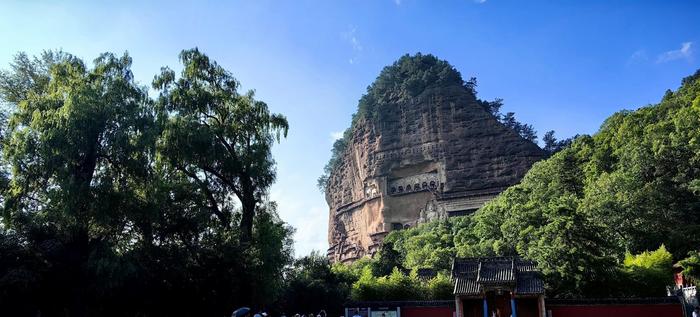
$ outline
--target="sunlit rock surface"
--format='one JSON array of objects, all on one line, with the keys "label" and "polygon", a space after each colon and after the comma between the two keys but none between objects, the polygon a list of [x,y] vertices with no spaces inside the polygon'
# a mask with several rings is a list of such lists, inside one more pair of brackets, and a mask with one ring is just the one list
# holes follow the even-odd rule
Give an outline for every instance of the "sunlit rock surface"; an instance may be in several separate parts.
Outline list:
[{"label": "sunlit rock surface", "polygon": [[381,115],[375,120],[360,119],[354,126],[351,137],[338,165],[331,172],[325,195],[330,209],[328,240],[330,248],[327,253],[331,261],[349,262],[377,251],[383,239],[388,232],[414,226],[422,222],[472,213],[507,187],[520,181],[532,164],[545,156],[544,152],[535,144],[522,138],[512,130],[504,126],[478,103],[473,93],[462,85],[457,84],[443,87],[426,89],[419,94],[381,109]]}]

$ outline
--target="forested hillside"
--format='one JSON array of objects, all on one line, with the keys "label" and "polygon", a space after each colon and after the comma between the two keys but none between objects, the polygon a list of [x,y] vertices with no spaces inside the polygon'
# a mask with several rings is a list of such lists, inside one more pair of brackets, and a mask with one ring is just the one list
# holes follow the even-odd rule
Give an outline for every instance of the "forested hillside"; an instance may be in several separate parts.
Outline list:
[{"label": "forested hillside", "polygon": [[[644,293],[647,289],[630,287],[618,290],[612,285],[649,282],[656,269],[670,271],[671,260],[663,246],[671,252],[675,261],[681,260],[700,246],[700,72],[682,80],[682,86],[676,91],[668,91],[658,104],[646,106],[634,111],[621,111],[607,119],[596,134],[580,136],[569,146],[548,159],[535,164],[520,184],[511,187],[471,217],[427,224],[418,228],[390,233],[377,261],[392,261],[406,268],[432,267],[447,270],[452,256],[519,255],[536,261],[547,278],[549,293],[556,296],[604,295],[625,295],[631,292]],[[649,292],[653,295],[663,294],[663,286],[671,276],[657,283]],[[636,263],[631,255],[659,249],[655,254],[642,254]],[[655,264],[638,265],[639,261],[650,261]],[[646,267],[645,273],[638,272],[637,267]]]}]

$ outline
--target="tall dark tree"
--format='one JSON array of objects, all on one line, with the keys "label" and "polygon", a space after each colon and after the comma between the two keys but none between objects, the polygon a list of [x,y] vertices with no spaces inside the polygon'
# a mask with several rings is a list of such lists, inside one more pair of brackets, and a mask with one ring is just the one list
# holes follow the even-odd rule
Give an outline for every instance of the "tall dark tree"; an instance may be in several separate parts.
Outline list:
[{"label": "tall dark tree", "polygon": [[131,58],[126,54],[120,57],[105,53],[97,59],[93,68],[88,68],[81,60],[64,53],[46,53],[39,59],[30,60],[26,55],[20,54],[13,65],[12,71],[0,75],[0,94],[13,108],[3,146],[3,159],[11,170],[9,185],[4,192],[3,219],[6,227],[18,233],[48,259],[55,274],[52,278],[73,286],[55,296],[65,301],[72,316],[84,316],[87,312],[87,297],[92,296],[89,291],[99,271],[94,256],[125,240],[123,234],[130,224],[124,208],[138,199],[130,185],[145,175],[148,165],[149,148],[140,146],[149,135],[151,113],[145,90],[134,84],[130,70]]},{"label": "tall dark tree", "polygon": [[500,110],[503,105],[503,99],[499,98],[498,98],[493,101],[478,100],[479,104],[487,111],[492,115],[497,118],[501,119],[502,113],[501,115]]},{"label": "tall dark tree", "polygon": [[391,274],[394,268],[398,268],[403,271],[404,270],[403,263],[403,259],[400,253],[395,249],[392,241],[384,241],[379,251],[375,256],[375,261],[372,262],[372,270],[374,275],[381,276],[385,276]]},{"label": "tall dark tree", "polygon": [[180,77],[176,78],[175,72],[165,67],[154,80],[153,87],[160,90],[157,106],[167,113],[163,136],[159,142],[159,149],[167,158],[168,163],[195,181],[208,198],[210,211],[218,217],[224,227],[231,226],[234,209],[229,197],[235,196],[241,202],[240,241],[246,244],[251,242],[254,215],[266,192],[275,179],[274,161],[271,156],[271,147],[274,141],[287,134],[288,123],[284,116],[270,112],[264,102],[255,99],[252,90],[242,94],[238,91],[239,83],[230,73],[196,49],[182,51],[180,57],[183,67]]},{"label": "tall dark tree", "polygon": [[517,133],[522,137],[532,142],[536,142],[537,138],[537,133],[533,126],[529,124],[525,124],[520,122],[516,120],[514,112],[508,112],[500,118],[500,121],[507,127],[511,129]]},{"label": "tall dark tree", "polygon": [[551,131],[546,132],[542,139],[544,143],[544,145],[543,149],[549,153],[554,153],[557,147],[558,143],[558,141],[554,135],[555,131],[553,130],[549,130]]},{"label": "tall dark tree", "polygon": [[543,138],[544,145],[543,149],[550,155],[554,154],[571,145],[573,141],[579,136],[578,134],[572,137],[566,139],[558,140],[555,136],[555,130],[551,130],[546,132]]}]

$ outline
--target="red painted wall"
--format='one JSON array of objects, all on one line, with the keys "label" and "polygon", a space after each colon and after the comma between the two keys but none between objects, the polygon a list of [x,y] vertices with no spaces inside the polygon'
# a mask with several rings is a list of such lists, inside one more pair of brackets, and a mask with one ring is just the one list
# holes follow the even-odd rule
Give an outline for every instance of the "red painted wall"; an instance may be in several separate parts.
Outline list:
[{"label": "red painted wall", "polygon": [[552,311],[552,317],[641,317],[683,317],[682,306],[679,304],[660,304],[658,305],[601,305],[579,306],[549,306],[545,308]]},{"label": "red painted wall", "polygon": [[453,317],[454,312],[452,308],[448,307],[401,307],[400,313],[401,317]]}]

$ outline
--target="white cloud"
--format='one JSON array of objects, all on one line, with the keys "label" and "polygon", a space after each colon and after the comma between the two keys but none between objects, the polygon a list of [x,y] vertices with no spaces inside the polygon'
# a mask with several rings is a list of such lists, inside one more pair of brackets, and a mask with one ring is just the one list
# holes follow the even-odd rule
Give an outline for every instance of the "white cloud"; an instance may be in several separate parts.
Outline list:
[{"label": "white cloud", "polygon": [[636,64],[647,61],[649,59],[648,55],[644,49],[641,49],[636,51],[628,58],[627,63],[628,67],[630,65]]},{"label": "white cloud", "polygon": [[363,48],[356,35],[355,34],[356,30],[354,27],[351,31],[350,36],[350,42],[354,51],[362,51]]},{"label": "white cloud", "polygon": [[486,2],[488,0],[474,0],[475,3],[482,4]]},{"label": "white cloud", "polygon": [[[331,141],[335,141],[342,138],[344,133],[343,131],[339,131],[335,132],[332,132],[330,133]],[[352,59],[351,58],[350,63],[352,63]]]},{"label": "white cloud", "polygon": [[350,46],[352,50],[352,57],[348,60],[350,64],[356,63],[359,57],[359,54],[363,51],[363,47],[356,33],[357,29],[353,26],[350,26],[348,31],[341,34],[343,38]]},{"label": "white cloud", "polygon": [[394,0],[394,1],[397,6],[401,5],[401,0]]},{"label": "white cloud", "polygon": [[313,196],[305,196],[307,186],[300,186],[302,174],[293,174],[286,178],[281,178],[271,189],[270,198],[278,203],[278,211],[282,219],[296,229],[294,236],[294,250],[295,256],[299,257],[307,255],[315,250],[324,254],[328,247],[327,237],[328,231],[328,208],[322,194],[314,188]]},{"label": "white cloud", "polygon": [[328,210],[326,206],[320,205],[315,205],[310,207],[306,213],[308,215],[301,220],[296,222],[296,232],[294,238],[296,245],[295,252],[296,256],[303,256],[308,254],[315,250],[325,254],[328,247],[327,237],[328,219]]},{"label": "white cloud", "polygon": [[685,59],[687,60],[691,58],[693,53],[692,46],[693,42],[685,42],[681,44],[681,48],[677,50],[673,50],[665,52],[661,54],[657,57],[657,63],[664,63],[680,59]]}]

